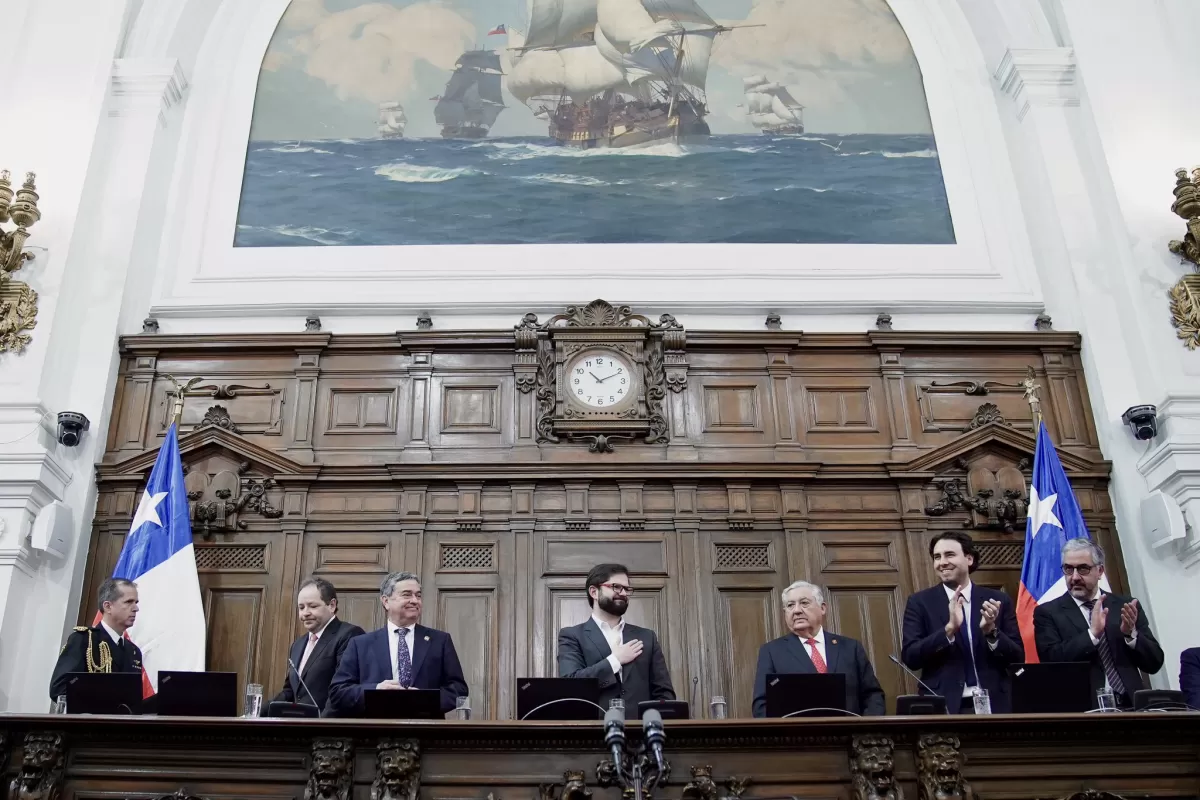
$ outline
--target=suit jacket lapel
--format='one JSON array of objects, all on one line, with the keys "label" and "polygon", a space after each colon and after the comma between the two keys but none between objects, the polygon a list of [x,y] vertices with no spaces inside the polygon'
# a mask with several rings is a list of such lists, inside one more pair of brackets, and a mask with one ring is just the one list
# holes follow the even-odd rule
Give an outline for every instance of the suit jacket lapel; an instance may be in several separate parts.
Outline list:
[{"label": "suit jacket lapel", "polygon": [[[313,648],[311,653],[301,672],[302,676],[306,676],[310,667],[320,653],[327,649],[330,645],[330,641],[335,638],[337,630],[339,626],[339,620],[333,618],[321,634]],[[301,650],[301,658],[303,654],[303,647]],[[300,662],[296,662],[298,666]]]},{"label": "suit jacket lapel", "polygon": [[390,634],[390,630],[385,623],[385,627],[372,634],[377,637],[371,648],[375,658],[379,661],[385,674],[391,679],[394,677],[391,664],[391,654],[392,642]]},{"label": "suit jacket lapel", "polygon": [[1075,628],[1077,632],[1085,632],[1089,630],[1089,626],[1079,606],[1075,601],[1073,597],[1068,593],[1059,600],[1061,613],[1068,618],[1071,625]]},{"label": "suit jacket lapel", "polygon": [[590,618],[584,625],[584,629],[593,646],[601,653],[603,659],[612,654],[612,649],[603,633],[594,618]]},{"label": "suit jacket lapel", "polygon": [[825,648],[827,667],[829,673],[837,672],[837,668],[841,654],[842,646],[837,636],[825,630]]},{"label": "suit jacket lapel", "polygon": [[413,646],[413,653],[411,654],[412,668],[412,676],[414,685],[421,666],[430,647],[430,643],[428,640],[429,630],[418,624],[414,627]]},{"label": "suit jacket lapel", "polygon": [[785,647],[797,663],[800,668],[800,673],[815,673],[816,671],[814,664],[808,654],[807,648],[797,635],[793,634],[788,634],[785,638]]}]

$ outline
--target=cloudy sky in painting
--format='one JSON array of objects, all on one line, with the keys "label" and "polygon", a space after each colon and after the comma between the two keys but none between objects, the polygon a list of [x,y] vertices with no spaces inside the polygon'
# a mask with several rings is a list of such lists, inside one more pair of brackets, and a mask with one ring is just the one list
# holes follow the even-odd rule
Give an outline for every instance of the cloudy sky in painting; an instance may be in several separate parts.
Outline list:
[{"label": "cloudy sky in painting", "polygon": [[[270,140],[373,137],[379,102],[401,101],[409,119],[408,137],[437,136],[432,99],[442,93],[458,55],[475,46],[504,49],[506,37],[485,35],[500,23],[523,29],[528,18],[521,0],[293,0],[268,47],[259,81],[251,137]],[[812,132],[873,133],[929,133],[930,126],[919,69],[904,32],[884,0],[698,0],[713,18],[731,24],[756,25],[721,35],[714,52],[707,86],[713,133],[753,133],[744,116],[741,78],[760,73],[788,85],[796,98],[807,107],[805,121]],[[492,136],[545,135],[547,125],[505,92],[507,108],[493,129]]]}]

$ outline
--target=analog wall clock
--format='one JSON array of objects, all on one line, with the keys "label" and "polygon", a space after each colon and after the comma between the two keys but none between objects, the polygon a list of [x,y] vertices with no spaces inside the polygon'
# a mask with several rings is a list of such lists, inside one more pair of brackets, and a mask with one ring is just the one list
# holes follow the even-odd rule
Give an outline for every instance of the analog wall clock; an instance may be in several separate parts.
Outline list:
[{"label": "analog wall clock", "polygon": [[571,357],[564,365],[564,393],[575,404],[585,409],[598,411],[625,407],[635,402],[638,394],[638,376],[632,360],[625,354],[605,348],[589,348]]}]

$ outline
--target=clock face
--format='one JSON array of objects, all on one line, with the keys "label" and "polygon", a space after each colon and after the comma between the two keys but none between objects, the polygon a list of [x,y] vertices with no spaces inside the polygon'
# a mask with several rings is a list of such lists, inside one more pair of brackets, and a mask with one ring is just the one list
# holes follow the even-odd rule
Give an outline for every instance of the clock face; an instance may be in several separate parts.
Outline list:
[{"label": "clock face", "polygon": [[624,355],[607,350],[590,350],[577,355],[568,362],[564,371],[566,392],[579,404],[589,408],[599,409],[622,405],[629,399],[636,396],[634,372],[631,361]]}]

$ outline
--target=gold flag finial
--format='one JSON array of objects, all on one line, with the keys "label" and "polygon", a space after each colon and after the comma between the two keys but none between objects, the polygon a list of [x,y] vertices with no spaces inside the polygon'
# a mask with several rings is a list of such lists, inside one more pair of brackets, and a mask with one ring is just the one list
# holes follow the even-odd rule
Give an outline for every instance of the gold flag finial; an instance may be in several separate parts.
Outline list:
[{"label": "gold flag finial", "polygon": [[172,375],[163,376],[174,385],[174,397],[172,413],[172,420],[177,426],[181,423],[186,393],[195,386],[204,380],[202,377],[194,377],[190,379],[185,383],[182,383]]},{"label": "gold flag finial", "polygon": [[1034,432],[1036,436],[1043,418],[1042,416],[1040,395],[1041,385],[1035,382],[1035,373],[1033,367],[1029,365],[1025,378],[1020,384],[1024,389],[1024,396],[1030,407],[1034,423]]}]

